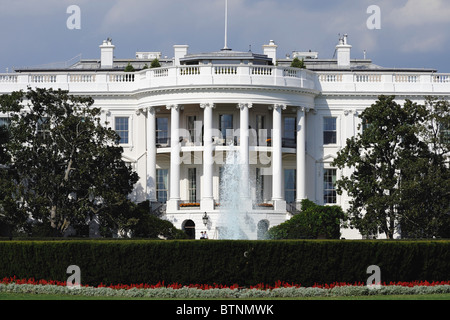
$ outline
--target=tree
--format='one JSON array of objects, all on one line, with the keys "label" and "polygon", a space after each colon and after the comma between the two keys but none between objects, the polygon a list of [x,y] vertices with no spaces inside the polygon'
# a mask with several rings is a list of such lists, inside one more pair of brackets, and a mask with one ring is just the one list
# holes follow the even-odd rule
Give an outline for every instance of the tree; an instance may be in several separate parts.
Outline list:
[{"label": "tree", "polygon": [[[111,207],[119,205],[127,201],[127,196],[139,178],[121,159],[123,149],[115,143],[119,139],[115,131],[102,125],[100,119],[100,109],[92,107],[94,102],[92,98],[71,96],[67,91],[47,89],[30,89],[25,93],[21,91],[0,96],[0,111],[8,114],[11,120],[9,128],[9,140],[5,145],[8,158],[7,165],[11,174],[6,193],[17,205],[18,209],[7,214],[13,216],[19,213],[32,217],[36,221],[50,225],[57,235],[65,232],[69,225],[85,225],[87,217],[106,214]],[[0,205],[5,209],[5,201],[0,200]]]},{"label": "tree", "polygon": [[135,72],[135,68],[132,66],[130,62],[129,62],[127,66],[125,67],[124,72]]},{"label": "tree", "polygon": [[[429,114],[426,107],[406,100],[403,106],[394,101],[395,96],[380,96],[377,102],[363,112],[360,117],[366,126],[360,134],[347,140],[346,146],[338,154],[333,165],[340,169],[351,168],[351,174],[337,181],[337,187],[340,194],[345,190],[351,198],[350,205],[348,212],[351,225],[355,227],[365,236],[373,236],[383,232],[388,239],[393,239],[395,233],[402,231],[405,226],[419,223],[418,217],[426,217],[422,212],[414,212],[412,204],[417,203],[433,202],[437,198],[432,194],[437,188],[433,181],[436,174],[431,175],[429,168],[436,168],[431,159],[429,141],[423,138],[425,125],[429,119]],[[428,180],[428,186],[421,183]]]},{"label": "tree", "polygon": [[302,69],[306,68],[305,64],[304,63],[304,59],[301,60],[297,57],[295,57],[291,63],[291,67],[298,68],[302,68]]},{"label": "tree", "polygon": [[156,58],[153,60],[152,61],[150,67],[151,68],[157,68],[161,67],[161,65],[158,59]]},{"label": "tree", "polygon": [[402,237],[425,238],[441,237],[450,238],[450,183],[450,170],[448,164],[448,157],[450,153],[450,142],[448,138],[448,128],[450,128],[450,110],[448,102],[432,97],[426,97],[425,107],[427,112],[423,123],[418,123],[419,132],[422,140],[427,144],[428,149],[418,157],[404,160],[403,178],[401,182],[402,194],[401,205],[404,212],[401,222],[401,229]]},{"label": "tree", "polygon": [[309,200],[306,199],[301,201],[301,212],[293,217],[289,220],[277,226],[270,228],[268,232],[268,237],[271,239],[314,239],[318,238],[339,239],[341,234],[340,232],[341,226],[345,226],[346,217],[344,212],[340,206],[324,206],[318,205]]}]

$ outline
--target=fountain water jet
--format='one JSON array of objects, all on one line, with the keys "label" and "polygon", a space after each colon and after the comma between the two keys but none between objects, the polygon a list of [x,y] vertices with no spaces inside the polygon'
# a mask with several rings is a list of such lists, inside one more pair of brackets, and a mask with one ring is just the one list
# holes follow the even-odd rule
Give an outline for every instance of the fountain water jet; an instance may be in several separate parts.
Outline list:
[{"label": "fountain water jet", "polygon": [[239,240],[244,239],[249,239],[249,229],[251,229],[251,220],[248,214],[252,207],[250,192],[250,183],[248,179],[249,164],[241,162],[239,149],[230,148],[227,153],[226,162],[223,168],[220,185],[220,211],[221,213],[219,221],[219,239]]}]

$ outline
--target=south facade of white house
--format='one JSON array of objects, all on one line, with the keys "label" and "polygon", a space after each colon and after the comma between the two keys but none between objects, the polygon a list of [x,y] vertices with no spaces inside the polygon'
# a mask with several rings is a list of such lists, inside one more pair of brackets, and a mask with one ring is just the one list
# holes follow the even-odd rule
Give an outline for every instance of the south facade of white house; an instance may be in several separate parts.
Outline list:
[{"label": "south facade of white house", "polygon": [[[428,94],[446,99],[450,94],[450,74],[442,74],[430,69],[391,69],[378,66],[368,59],[351,59],[351,48],[344,34],[336,48],[336,57],[332,59],[320,59],[317,52],[294,52],[289,56],[278,58],[275,41],[262,46],[262,53],[240,52],[226,48],[215,52],[190,54],[188,45],[175,45],[173,58],[162,57],[161,52],[139,52],[131,59],[116,59],[111,38],[100,44],[100,59],[81,60],[68,67],[36,68],[17,69],[12,73],[0,74],[0,94],[36,87],[68,90],[72,95],[91,96],[95,101],[95,106],[101,108],[103,122],[114,129],[120,135],[120,145],[124,148],[123,158],[141,177],[130,196],[135,202],[150,201],[152,211],[198,240],[205,231],[210,239],[219,238],[221,225],[221,196],[220,189],[227,153],[236,149],[248,169],[246,183],[250,200],[245,212],[246,232],[248,239],[260,239],[269,228],[287,220],[298,211],[300,200],[308,199],[322,205],[340,205],[345,211],[351,199],[345,194],[337,194],[335,181],[348,172],[338,170],[331,165],[339,150],[345,146],[347,139],[357,134],[362,127],[358,115],[377,100],[379,95],[394,95],[401,104],[406,98],[422,104]],[[357,230],[342,229],[342,237],[348,239],[362,238]],[[306,69],[289,67],[295,57],[304,60]],[[160,67],[148,68],[154,59],[159,59]],[[128,63],[134,67],[135,72],[123,72]],[[0,124],[7,122],[6,115],[0,115]]]}]

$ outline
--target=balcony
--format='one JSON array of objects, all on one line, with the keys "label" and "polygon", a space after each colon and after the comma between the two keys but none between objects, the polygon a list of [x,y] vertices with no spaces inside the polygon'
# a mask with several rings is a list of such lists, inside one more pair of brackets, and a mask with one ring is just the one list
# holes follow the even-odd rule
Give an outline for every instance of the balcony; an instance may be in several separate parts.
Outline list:
[{"label": "balcony", "polygon": [[5,93],[21,90],[26,90],[28,86],[68,90],[74,93],[121,92],[132,92],[143,90],[174,87],[194,86],[236,85],[290,87],[315,90],[316,84],[316,78],[314,73],[309,70],[284,67],[244,65],[198,65],[196,66],[179,66],[148,69],[133,73],[117,72],[98,72],[71,70],[65,72],[57,71],[0,74],[0,92]]}]

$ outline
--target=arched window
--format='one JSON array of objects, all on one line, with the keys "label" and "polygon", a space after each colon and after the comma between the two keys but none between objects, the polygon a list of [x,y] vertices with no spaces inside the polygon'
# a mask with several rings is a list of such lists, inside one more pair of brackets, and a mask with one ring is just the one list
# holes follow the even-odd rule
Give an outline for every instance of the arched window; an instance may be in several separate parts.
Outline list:
[{"label": "arched window", "polygon": [[195,223],[191,220],[187,220],[183,222],[182,226],[182,230],[188,235],[189,239],[195,239]]}]

